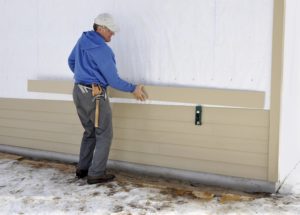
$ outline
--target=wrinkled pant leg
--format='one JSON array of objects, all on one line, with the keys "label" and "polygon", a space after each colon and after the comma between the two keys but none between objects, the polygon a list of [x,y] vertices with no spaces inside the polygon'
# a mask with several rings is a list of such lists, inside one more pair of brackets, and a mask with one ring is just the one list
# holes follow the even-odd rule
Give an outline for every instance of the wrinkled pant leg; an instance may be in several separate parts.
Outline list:
[{"label": "wrinkled pant leg", "polygon": [[94,108],[91,95],[88,93],[83,94],[75,84],[73,91],[73,98],[77,111],[79,118],[84,129],[84,131],[81,143],[79,159],[78,168],[82,170],[88,170],[92,162],[94,149],[95,147],[96,141],[94,124],[90,117],[91,110]]},{"label": "wrinkled pant leg", "polygon": [[78,168],[84,170],[88,170],[92,162],[94,149],[95,149],[96,140],[95,135],[95,131],[94,126],[92,122],[90,123],[89,121],[84,127],[85,131],[84,131],[82,139],[80,148],[80,152],[79,159]]},{"label": "wrinkled pant leg", "polygon": [[100,113],[99,128],[95,128],[96,143],[95,146],[94,155],[93,159],[92,164],[89,170],[88,175],[93,176],[100,176],[104,174],[105,174],[110,148],[112,141],[113,133],[111,108],[108,99],[104,100],[100,98]]}]

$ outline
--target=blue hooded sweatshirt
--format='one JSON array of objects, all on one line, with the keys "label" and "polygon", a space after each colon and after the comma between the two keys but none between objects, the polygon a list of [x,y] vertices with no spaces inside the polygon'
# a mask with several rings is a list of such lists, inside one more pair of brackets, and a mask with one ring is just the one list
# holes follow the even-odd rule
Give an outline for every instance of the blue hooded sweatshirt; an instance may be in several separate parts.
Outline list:
[{"label": "blue hooded sweatshirt", "polygon": [[68,63],[70,68],[74,74],[75,83],[82,84],[89,84],[96,83],[105,88],[109,85],[112,87],[122,91],[129,92],[133,92],[136,86],[125,81],[120,78],[117,71],[114,53],[101,36],[101,35],[94,31],[87,31],[89,32],[84,32],[73,49],[68,59]]}]

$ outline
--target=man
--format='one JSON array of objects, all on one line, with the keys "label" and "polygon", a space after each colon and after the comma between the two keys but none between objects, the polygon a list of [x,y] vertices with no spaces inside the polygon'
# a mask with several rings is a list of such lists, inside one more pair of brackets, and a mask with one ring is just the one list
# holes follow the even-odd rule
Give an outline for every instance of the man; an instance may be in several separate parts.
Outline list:
[{"label": "man", "polygon": [[77,42],[70,55],[68,61],[69,66],[74,74],[75,83],[73,91],[73,99],[82,125],[84,129],[80,151],[79,162],[76,171],[77,178],[83,178],[87,176],[87,184],[103,183],[113,180],[115,176],[110,174],[106,174],[106,167],[108,156],[113,134],[112,127],[112,118],[110,105],[106,93],[106,88],[110,86],[119,90],[132,93],[136,99],[143,101],[147,99],[147,95],[142,85],[134,85],[121,79],[118,75],[115,63],[114,53],[106,43],[111,41],[112,37],[119,29],[110,14],[105,13],[99,15],[95,18],[93,27],[94,31],[84,32]]}]

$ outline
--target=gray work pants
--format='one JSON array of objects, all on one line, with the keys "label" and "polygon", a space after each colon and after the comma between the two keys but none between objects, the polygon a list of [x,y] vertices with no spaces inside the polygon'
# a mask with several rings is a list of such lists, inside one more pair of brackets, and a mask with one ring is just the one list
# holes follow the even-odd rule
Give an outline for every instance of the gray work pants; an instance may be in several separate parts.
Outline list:
[{"label": "gray work pants", "polygon": [[113,134],[112,123],[112,114],[110,104],[108,98],[100,97],[99,123],[99,127],[95,129],[95,114],[96,102],[92,95],[92,91],[87,89],[87,92],[82,92],[76,83],[73,89],[73,98],[77,111],[79,117],[82,125],[84,129],[84,131],[81,143],[79,159],[78,168],[82,170],[88,170],[88,176],[100,176],[105,174],[106,166],[107,162]]}]

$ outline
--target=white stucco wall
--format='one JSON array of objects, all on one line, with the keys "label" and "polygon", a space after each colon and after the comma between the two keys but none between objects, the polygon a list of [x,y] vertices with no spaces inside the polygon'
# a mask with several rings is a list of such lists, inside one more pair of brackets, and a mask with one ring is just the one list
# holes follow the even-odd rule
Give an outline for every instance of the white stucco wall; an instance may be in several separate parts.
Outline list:
[{"label": "white stucco wall", "polygon": [[[72,79],[72,75],[67,65],[67,57],[82,31],[91,30],[93,19],[99,12],[108,12],[113,14],[121,29],[110,44],[115,52],[120,75],[125,79],[135,83],[167,85],[180,85],[202,87],[254,90],[266,92],[266,101],[268,105],[270,83],[273,0],[154,0],[150,1],[130,0],[50,0],[46,1],[34,0],[0,0],[0,97],[27,98],[53,98],[70,99],[70,96],[54,96],[26,92],[27,79]],[[14,91],[9,87],[14,84]]]},{"label": "white stucco wall", "polygon": [[300,90],[300,35],[300,0],[286,0],[286,18],[285,41],[285,51],[282,95],[281,108],[280,149],[279,170],[280,178],[282,181],[295,166],[300,160],[300,98],[299,94]]}]

